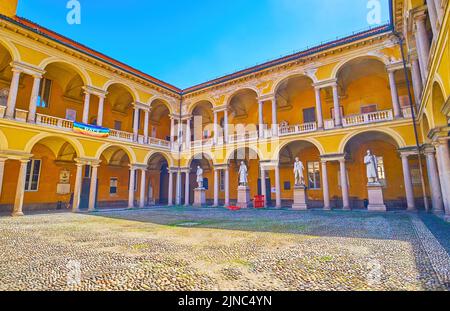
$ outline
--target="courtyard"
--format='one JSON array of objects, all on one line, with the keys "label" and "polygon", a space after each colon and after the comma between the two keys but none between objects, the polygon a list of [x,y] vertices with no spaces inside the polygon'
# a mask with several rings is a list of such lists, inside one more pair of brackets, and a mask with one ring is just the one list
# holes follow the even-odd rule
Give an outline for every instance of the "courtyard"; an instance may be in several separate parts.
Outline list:
[{"label": "courtyard", "polygon": [[432,215],[398,212],[378,214],[365,212],[319,211],[297,212],[290,210],[244,210],[233,212],[223,209],[165,208],[153,208],[142,210],[105,210],[92,214],[54,213],[35,213],[22,218],[0,217],[0,290],[258,290],[448,290],[450,282],[450,225]]}]

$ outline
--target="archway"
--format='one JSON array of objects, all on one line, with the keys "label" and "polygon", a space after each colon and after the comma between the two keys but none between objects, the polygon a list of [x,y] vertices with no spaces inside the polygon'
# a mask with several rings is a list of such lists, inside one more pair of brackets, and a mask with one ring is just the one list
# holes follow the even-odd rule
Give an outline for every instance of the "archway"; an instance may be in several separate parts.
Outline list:
[{"label": "archway", "polygon": [[[231,96],[228,103],[229,113],[228,121],[229,127],[228,134],[236,138],[244,135],[248,135],[251,133],[256,133],[258,129],[257,125],[259,124],[258,117],[258,95],[255,90],[246,88],[237,91]],[[221,124],[225,121],[224,120],[220,120]]]},{"label": "archway", "polygon": [[[135,101],[134,95],[127,86],[119,83],[113,83],[106,88],[107,94],[105,100],[105,107],[103,115],[103,126],[117,131],[121,131],[131,133],[133,132],[133,121],[134,113],[133,104]],[[139,121],[139,130],[142,131],[143,127],[143,117],[140,116]],[[91,116],[97,116],[97,110],[95,107],[91,107],[92,111]],[[90,121],[93,123],[97,117],[92,117]]]},{"label": "archway", "polygon": [[169,181],[168,170],[170,165],[167,158],[163,154],[159,153],[155,153],[149,158],[148,163],[148,193],[147,197],[148,205],[164,205],[168,204],[168,189]]},{"label": "archway", "polygon": [[304,175],[305,185],[307,186],[308,206],[314,208],[323,208],[323,187],[321,170],[320,151],[315,145],[310,142],[302,140],[297,140],[289,143],[282,148],[279,153],[279,160],[281,184],[281,192],[282,200],[290,202],[293,200],[293,194],[295,183],[293,172],[293,166],[296,158],[298,157],[303,164],[305,170]]},{"label": "archway", "polygon": [[214,132],[214,125],[213,107],[212,103],[208,101],[200,101],[193,106],[192,113],[193,122],[190,123],[191,129],[190,131],[191,135],[191,141],[205,140],[212,139]]},{"label": "archway", "polygon": [[9,93],[11,78],[12,80],[12,73],[10,65],[12,61],[12,56],[10,52],[0,42],[0,106],[6,107]]},{"label": "archway", "polygon": [[[194,189],[198,188],[197,177],[197,168],[200,167],[203,169],[203,186],[206,190],[207,203],[212,205],[214,198],[214,165],[212,160],[210,156],[204,153],[202,153],[192,157],[189,163],[189,202],[192,205],[194,202]],[[183,202],[185,202],[185,195],[186,187],[182,193]],[[220,191],[224,187],[219,187],[219,192]],[[185,185],[186,180],[184,179],[183,185]]]},{"label": "archway", "polygon": [[150,122],[150,136],[153,138],[170,141],[171,129],[170,109],[170,105],[167,101],[160,99],[156,99],[151,103]]},{"label": "archway", "polygon": [[[382,184],[385,203],[389,209],[393,209],[406,208],[406,186],[404,182],[403,164],[398,149],[401,148],[393,137],[385,133],[377,131],[369,131],[357,134],[347,141],[345,145],[346,161],[351,207],[356,209],[366,208],[368,195],[366,186],[368,182],[364,160],[367,150],[371,150],[373,154],[377,156],[377,160],[378,164],[377,169],[380,182]],[[408,162],[412,183],[415,198],[422,197],[421,189],[419,163],[416,155],[409,156]],[[339,192],[331,181],[331,189],[334,194]],[[341,180],[332,173],[329,180]],[[334,171],[338,173],[337,167]]]},{"label": "archway", "polygon": [[434,82],[432,92],[432,110],[434,123],[434,127],[437,127],[448,126],[449,122],[447,116],[443,113],[443,109],[445,102],[445,100],[443,92],[438,82]]}]

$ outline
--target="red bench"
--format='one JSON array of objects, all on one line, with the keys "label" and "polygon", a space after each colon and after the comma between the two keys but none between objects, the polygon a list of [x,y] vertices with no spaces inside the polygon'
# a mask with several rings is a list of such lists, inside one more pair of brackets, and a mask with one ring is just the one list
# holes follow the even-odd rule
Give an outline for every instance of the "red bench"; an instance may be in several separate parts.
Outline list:
[{"label": "red bench", "polygon": [[265,196],[263,195],[259,195],[254,197],[254,208],[261,209],[259,208],[264,208],[265,206]]},{"label": "red bench", "polygon": [[239,211],[241,208],[237,206],[228,206],[227,209],[229,209],[231,211]]}]

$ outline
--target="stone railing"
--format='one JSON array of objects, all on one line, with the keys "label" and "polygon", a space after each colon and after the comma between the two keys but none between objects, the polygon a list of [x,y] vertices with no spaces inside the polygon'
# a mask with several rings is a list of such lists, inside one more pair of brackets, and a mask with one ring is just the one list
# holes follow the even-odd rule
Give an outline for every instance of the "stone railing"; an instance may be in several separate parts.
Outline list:
[{"label": "stone railing", "polygon": [[333,119],[327,119],[329,120],[324,120],[324,129],[326,130],[333,129],[335,128],[335,124]]},{"label": "stone railing", "polygon": [[312,123],[307,123],[298,125],[294,125],[282,127],[279,127],[279,135],[282,136],[305,133],[312,132],[317,130],[317,124],[314,122],[310,122]]},{"label": "stone railing", "polygon": [[379,111],[371,113],[363,114],[359,115],[347,116],[343,118],[343,126],[345,127],[349,127],[357,125],[368,124],[393,120],[393,114],[392,110],[385,110],[383,111]]},{"label": "stone railing", "polygon": [[156,138],[150,137],[149,140],[149,145],[160,147],[166,149],[170,149],[171,147],[171,142],[169,141]]},{"label": "stone railing", "polygon": [[230,135],[228,141],[229,143],[233,143],[249,141],[258,140],[259,136],[257,131],[252,131],[254,132],[246,132],[242,134],[236,134]]},{"label": "stone railing", "polygon": [[402,114],[404,118],[410,118],[408,119],[412,118],[412,112],[411,107],[405,107],[407,108],[402,108]]},{"label": "stone railing", "polygon": [[113,129],[110,129],[109,137],[113,139],[119,140],[121,141],[132,142],[134,141],[134,137],[133,133],[126,132]]},{"label": "stone railing", "polygon": [[36,124],[40,125],[53,127],[58,128],[65,130],[72,130],[73,128],[73,124],[74,122],[69,120],[50,116],[41,114],[36,114]]},{"label": "stone railing", "polygon": [[214,142],[213,138],[205,138],[205,139],[193,141],[191,143],[191,147],[193,148],[206,147],[211,146],[215,143]]}]

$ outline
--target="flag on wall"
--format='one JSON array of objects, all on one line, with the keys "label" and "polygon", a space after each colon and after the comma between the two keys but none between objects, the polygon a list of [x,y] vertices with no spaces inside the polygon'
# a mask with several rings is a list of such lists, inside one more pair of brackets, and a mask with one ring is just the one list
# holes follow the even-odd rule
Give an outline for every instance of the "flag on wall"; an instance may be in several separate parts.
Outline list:
[{"label": "flag on wall", "polygon": [[73,127],[73,131],[76,133],[88,136],[99,138],[105,138],[109,137],[110,132],[109,128],[98,127],[98,126],[81,123],[75,122]]}]

